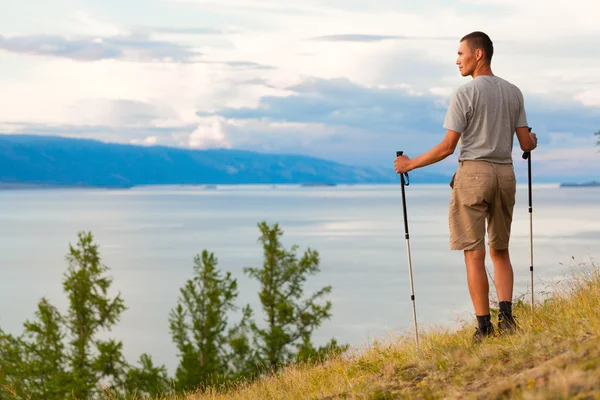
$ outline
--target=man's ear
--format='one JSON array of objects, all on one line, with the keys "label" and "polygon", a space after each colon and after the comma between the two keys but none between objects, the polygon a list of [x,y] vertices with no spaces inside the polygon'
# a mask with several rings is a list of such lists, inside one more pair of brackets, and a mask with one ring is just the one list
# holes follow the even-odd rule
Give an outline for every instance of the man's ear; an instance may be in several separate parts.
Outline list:
[{"label": "man's ear", "polygon": [[477,61],[480,61],[483,57],[483,50],[481,49],[476,49],[475,52]]}]

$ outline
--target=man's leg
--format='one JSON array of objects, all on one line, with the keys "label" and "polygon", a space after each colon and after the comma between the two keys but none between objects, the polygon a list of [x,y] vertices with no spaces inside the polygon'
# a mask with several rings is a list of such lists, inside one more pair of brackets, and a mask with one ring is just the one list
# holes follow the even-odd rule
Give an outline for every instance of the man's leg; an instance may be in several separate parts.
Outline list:
[{"label": "man's leg", "polygon": [[481,250],[465,250],[464,255],[467,272],[468,287],[475,311],[477,317],[490,314],[489,299],[489,284],[485,266],[485,249]]},{"label": "man's leg", "polygon": [[512,315],[512,304],[514,277],[509,252],[509,246],[513,212],[516,192],[516,181],[512,165],[497,165],[496,170],[498,178],[497,193],[490,209],[488,229],[490,253],[494,266],[494,277],[499,303],[499,331],[514,331],[516,324]]},{"label": "man's leg", "polygon": [[491,320],[489,301],[489,284],[485,267],[485,249],[478,249],[476,250],[465,250],[464,254],[467,271],[467,278],[469,290],[477,319],[478,327],[474,336],[475,341],[480,341],[484,337],[494,334],[494,329]]},{"label": "man's leg", "polygon": [[516,322],[513,317],[512,312],[512,301],[514,276],[508,249],[498,250],[490,248],[490,253],[494,266],[495,284],[499,302],[499,320],[498,327],[500,332],[513,332],[516,328]]},{"label": "man's leg", "polygon": [[490,248],[490,256],[494,265],[494,279],[499,302],[512,302],[514,276],[508,249],[498,250]]},{"label": "man's leg", "polygon": [[485,222],[489,206],[489,201],[495,181],[491,164],[487,162],[470,161],[459,163],[459,167],[455,176],[449,209],[450,249],[463,251],[467,272],[467,282],[478,323],[474,338],[477,342],[484,337],[494,333],[490,318],[489,295],[489,284],[485,267]]}]

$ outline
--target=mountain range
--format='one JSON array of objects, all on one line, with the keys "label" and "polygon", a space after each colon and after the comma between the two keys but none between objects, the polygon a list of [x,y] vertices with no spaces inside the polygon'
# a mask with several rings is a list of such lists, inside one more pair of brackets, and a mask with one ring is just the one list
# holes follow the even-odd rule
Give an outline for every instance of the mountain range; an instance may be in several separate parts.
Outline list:
[{"label": "mountain range", "polygon": [[[387,183],[399,182],[399,178],[392,169],[352,166],[312,157],[300,155],[262,153],[228,149],[212,149],[202,150],[160,146],[148,146],[102,142],[97,140],[35,135],[0,135],[0,187],[42,186],[59,187],[129,187],[141,185],[204,184],[342,184]],[[417,171],[410,179],[422,183],[448,183],[451,176]]]}]

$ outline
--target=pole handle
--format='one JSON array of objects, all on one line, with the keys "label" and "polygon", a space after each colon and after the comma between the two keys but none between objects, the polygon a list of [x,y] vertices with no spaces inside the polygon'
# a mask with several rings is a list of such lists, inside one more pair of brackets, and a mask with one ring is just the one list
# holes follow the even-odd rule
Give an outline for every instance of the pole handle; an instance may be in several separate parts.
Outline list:
[{"label": "pole handle", "polygon": [[[524,152],[522,156],[523,159],[527,160],[530,156],[530,152]],[[533,131],[531,127],[528,127],[529,132]]]},{"label": "pole handle", "polygon": [[[401,175],[401,181],[402,185],[408,186],[410,181],[408,173],[404,173],[402,174]],[[403,155],[403,151],[396,151],[396,157],[399,157]]]}]

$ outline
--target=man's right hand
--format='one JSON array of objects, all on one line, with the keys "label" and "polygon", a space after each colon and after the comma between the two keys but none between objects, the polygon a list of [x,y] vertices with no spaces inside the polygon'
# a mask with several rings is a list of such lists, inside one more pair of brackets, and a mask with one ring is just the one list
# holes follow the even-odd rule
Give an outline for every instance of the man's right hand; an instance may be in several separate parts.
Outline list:
[{"label": "man's right hand", "polygon": [[537,137],[535,133],[529,131],[529,127],[517,127],[516,130],[517,137],[522,151],[527,152],[534,150],[537,146]]},{"label": "man's right hand", "polygon": [[534,147],[529,151],[536,149],[538,140],[536,134],[532,132],[530,132],[530,137],[534,144]]}]

